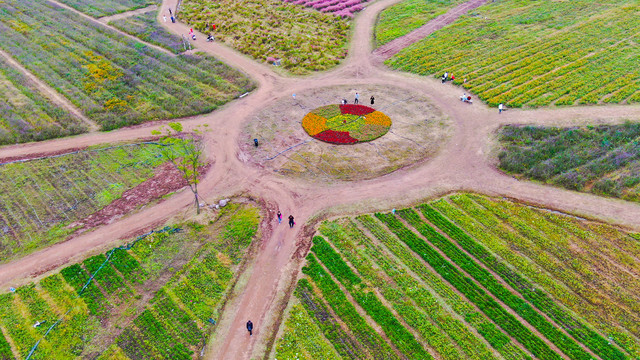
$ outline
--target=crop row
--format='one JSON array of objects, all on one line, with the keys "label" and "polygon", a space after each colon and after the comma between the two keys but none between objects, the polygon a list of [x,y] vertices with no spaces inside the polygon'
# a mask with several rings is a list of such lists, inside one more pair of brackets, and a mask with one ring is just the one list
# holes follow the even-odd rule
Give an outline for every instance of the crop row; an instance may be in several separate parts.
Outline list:
[{"label": "crop row", "polygon": [[78,134],[86,131],[86,126],[82,124],[81,120],[72,115],[66,110],[55,104],[41,93],[33,82],[0,57],[0,91],[3,95],[0,99],[0,145],[11,144],[21,142],[38,141],[56,137]]},{"label": "crop row", "polygon": [[[427,204],[423,204],[420,209],[427,219],[442,230],[470,254],[484,263],[487,267],[495,272],[512,287],[521,293],[526,300],[553,319],[569,333],[604,359],[625,359],[624,354],[609,344],[606,340],[577,320],[560,307],[542,291],[537,291],[526,279],[497,260],[494,255],[490,253],[473,239]],[[415,212],[403,212],[404,217],[417,229],[426,236],[430,235],[430,239],[440,238],[439,244],[443,244],[441,249],[448,245],[446,253],[451,257],[455,256],[469,261],[460,250],[456,251],[456,247],[443,237],[430,234],[432,229],[419,219]],[[505,301],[508,297],[500,296],[498,297],[510,306],[522,309],[522,302]],[[490,289],[491,282],[484,286]],[[538,330],[543,331],[542,327]],[[496,285],[497,281],[492,283]]]},{"label": "crop row", "polygon": [[[189,55],[173,56],[124,37],[112,30],[71,11],[59,8],[50,3],[32,0],[22,1],[11,0],[3,3],[0,27],[0,47],[31,72],[66,97],[89,118],[99,123],[104,131],[147,121],[181,117],[209,112],[253,88],[252,82],[243,75],[214,59],[203,55]],[[65,21],[57,21],[54,26],[40,26],[52,19],[64,17]]]},{"label": "crop row", "polygon": [[522,106],[569,105],[577,103],[591,104],[601,102],[640,102],[640,94],[637,90],[640,82],[640,75],[632,65],[640,21],[629,13],[634,5],[628,1],[594,6],[587,0],[578,0],[570,5],[547,1],[534,5],[513,0],[500,3],[491,3],[477,9],[478,16],[463,17],[443,31],[436,33],[415,45],[406,49],[388,62],[392,67],[423,74],[441,74],[447,71],[456,75],[456,83],[474,92],[491,105],[505,103],[513,107]]},{"label": "crop row", "polygon": [[[320,230],[371,286],[375,287],[385,299],[411,327],[415,329],[443,359],[488,359],[494,357],[485,344],[481,341],[459,320],[449,314],[427,288],[422,285],[380,247],[377,246],[350,221],[346,221],[346,224],[342,226],[335,222],[323,224]],[[374,269],[374,263],[384,271],[386,277]],[[503,339],[509,342],[509,338],[503,335]],[[456,345],[465,353],[459,351]]]},{"label": "crop row", "polygon": [[345,294],[318,262],[313,254],[310,253],[306,258],[307,264],[303,269],[303,273],[309,276],[322,292],[322,296],[328,300],[329,304],[333,310],[348,327],[355,336],[357,340],[365,346],[372,354],[385,354],[387,358],[394,359],[398,358],[387,342],[379,335],[375,331],[357,311],[353,304],[348,300]]},{"label": "crop row", "polygon": [[377,217],[388,226],[390,230],[426,261],[445,279],[485,313],[492,320],[526,347],[534,355],[542,359],[562,359],[559,355],[549,348],[549,346],[526,327],[476,284],[425,242],[408,229],[392,215],[376,213]]},{"label": "crop row", "polygon": [[354,17],[354,13],[362,10],[364,8],[361,4],[369,0],[283,0],[283,1],[299,5],[303,5],[322,12],[331,12],[337,15],[347,17]]},{"label": "crop row", "polygon": [[[522,274],[528,277],[565,306],[580,315],[632,353],[640,354],[637,341],[630,338],[621,327],[626,328],[634,334],[637,330],[637,321],[632,320],[635,315],[614,302],[610,296],[602,296],[592,288],[591,281],[587,283],[574,275],[566,264],[575,263],[575,257],[564,263],[548,255],[542,248],[535,247],[531,241],[507,226],[495,215],[475,202],[467,195],[456,195],[449,198],[453,204],[440,200],[431,204],[468,231],[485,246],[505,260]],[[544,216],[530,219],[527,223],[540,225],[548,222],[560,226],[564,231],[564,235],[555,236],[559,241],[569,233],[579,234],[584,239],[601,239],[605,238],[594,233],[592,229],[582,227],[579,221],[568,217],[549,213]],[[502,214],[510,218],[522,216],[522,212],[509,214]],[[624,244],[628,242],[622,236],[615,241],[616,244]],[[497,207],[496,203],[487,201],[486,207]],[[553,244],[547,248],[552,250],[560,246]],[[611,237],[611,227],[606,233]],[[514,245],[518,250],[518,254],[513,251]],[[589,249],[597,246],[588,244]],[[483,199],[477,197],[473,197],[479,201]],[[518,256],[520,252],[527,256]]]},{"label": "crop row", "polygon": [[3,360],[10,360],[14,359],[14,358],[10,345],[7,341],[2,333],[0,331],[0,359]]},{"label": "crop row", "polygon": [[487,316],[477,311],[473,305],[454,291],[450,285],[441,279],[430,269],[421,262],[412,251],[402,246],[400,241],[392,235],[377,221],[369,215],[364,215],[357,218],[360,223],[368,230],[410,269],[436,293],[445,300],[447,305],[473,327],[506,359],[531,359],[528,355],[512,343],[510,339],[492,322],[487,320]]},{"label": "crop row", "polygon": [[322,237],[316,236],[313,241],[314,243],[312,250],[316,255],[329,270],[347,289],[356,301],[365,311],[370,317],[380,325],[390,339],[400,351],[410,358],[423,359],[433,359],[433,357],[418,343],[413,335],[400,323],[389,309],[379,300],[374,292],[366,291],[362,291],[354,287],[353,285],[361,282],[360,278],[356,275],[340,256]]},{"label": "crop row", "polygon": [[318,326],[309,315],[303,306],[299,305],[294,305],[291,310],[288,318],[285,323],[285,335],[277,342],[275,358],[280,360],[305,359],[316,359],[339,360],[341,358],[333,347],[327,340]]},{"label": "crop row", "polygon": [[361,344],[356,341],[344,330],[333,316],[321,298],[314,294],[311,284],[308,279],[303,278],[299,280],[298,285],[295,290],[296,296],[300,301],[307,312],[324,335],[326,339],[330,342],[337,353],[342,357],[355,360],[367,357],[367,351]]},{"label": "crop row", "polygon": [[143,14],[137,15],[111,21],[109,24],[129,34],[137,37],[144,41],[167,49],[175,53],[186,51],[181,37],[166,30],[156,19],[156,12],[151,11]]}]

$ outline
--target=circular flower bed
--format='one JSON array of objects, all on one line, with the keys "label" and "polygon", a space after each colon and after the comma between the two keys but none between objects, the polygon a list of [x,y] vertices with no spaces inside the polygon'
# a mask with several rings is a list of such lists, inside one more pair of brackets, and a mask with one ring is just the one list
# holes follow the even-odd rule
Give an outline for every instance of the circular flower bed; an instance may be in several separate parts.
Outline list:
[{"label": "circular flower bed", "polygon": [[370,141],[380,137],[388,132],[391,125],[391,119],[385,114],[370,107],[362,105],[347,104],[345,105],[330,105],[318,108],[312,111],[305,116],[302,121],[302,126],[309,135],[319,140],[336,144],[350,144]]}]

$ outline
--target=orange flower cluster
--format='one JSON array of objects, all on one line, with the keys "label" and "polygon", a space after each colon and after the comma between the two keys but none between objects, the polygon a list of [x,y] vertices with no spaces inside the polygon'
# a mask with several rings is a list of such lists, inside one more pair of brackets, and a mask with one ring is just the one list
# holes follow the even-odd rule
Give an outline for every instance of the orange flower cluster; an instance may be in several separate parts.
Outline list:
[{"label": "orange flower cluster", "polygon": [[314,136],[319,133],[328,129],[326,125],[327,119],[323,117],[313,113],[309,113],[302,119],[302,125],[305,130],[310,136]]},{"label": "orange flower cluster", "polygon": [[383,113],[379,111],[375,111],[366,115],[365,116],[365,123],[369,124],[380,125],[388,127],[392,126],[391,125],[391,120],[388,116]]}]

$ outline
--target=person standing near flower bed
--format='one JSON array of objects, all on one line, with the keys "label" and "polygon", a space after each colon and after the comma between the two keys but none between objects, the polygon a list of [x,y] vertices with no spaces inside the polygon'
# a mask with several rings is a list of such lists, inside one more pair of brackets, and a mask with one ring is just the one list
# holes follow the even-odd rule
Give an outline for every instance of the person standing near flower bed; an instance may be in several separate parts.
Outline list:
[{"label": "person standing near flower bed", "polygon": [[372,95],[370,99],[370,104],[373,105],[374,105],[374,103],[375,99],[373,95]]},{"label": "person standing near flower bed", "polygon": [[354,104],[358,104],[359,100],[359,95],[356,91]]}]

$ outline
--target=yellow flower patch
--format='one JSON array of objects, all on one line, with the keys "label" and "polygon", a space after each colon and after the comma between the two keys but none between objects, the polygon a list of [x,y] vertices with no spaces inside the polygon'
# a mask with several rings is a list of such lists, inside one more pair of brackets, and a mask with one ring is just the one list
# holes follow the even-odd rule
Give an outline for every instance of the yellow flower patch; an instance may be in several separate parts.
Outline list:
[{"label": "yellow flower patch", "polygon": [[327,119],[323,117],[313,113],[309,113],[302,119],[302,126],[310,136],[314,136],[319,133],[323,131],[327,130],[326,123]]},{"label": "yellow flower patch", "polygon": [[367,124],[380,125],[388,127],[392,126],[391,125],[391,120],[388,116],[383,113],[379,111],[375,111],[366,115],[365,116],[365,123]]}]

